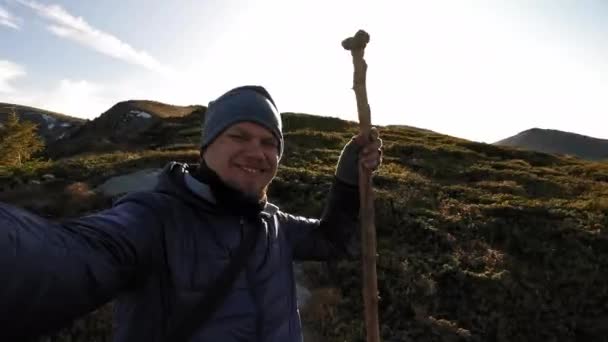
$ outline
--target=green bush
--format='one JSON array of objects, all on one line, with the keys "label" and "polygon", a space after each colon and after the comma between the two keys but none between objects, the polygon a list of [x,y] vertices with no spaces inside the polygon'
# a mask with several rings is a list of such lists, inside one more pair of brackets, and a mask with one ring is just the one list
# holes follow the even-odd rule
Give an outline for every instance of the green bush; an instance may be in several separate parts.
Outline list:
[{"label": "green bush", "polygon": [[43,140],[37,133],[37,125],[28,121],[21,122],[15,110],[9,113],[5,122],[0,127],[0,167],[20,166],[24,163],[28,161],[39,152],[43,151],[45,145]]}]

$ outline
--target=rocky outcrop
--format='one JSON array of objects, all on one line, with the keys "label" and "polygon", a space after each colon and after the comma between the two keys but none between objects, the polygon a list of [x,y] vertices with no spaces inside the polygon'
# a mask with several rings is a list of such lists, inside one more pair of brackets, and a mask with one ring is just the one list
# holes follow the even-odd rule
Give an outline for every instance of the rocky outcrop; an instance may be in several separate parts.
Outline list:
[{"label": "rocky outcrop", "polygon": [[148,190],[153,188],[157,182],[157,178],[161,171],[161,169],[144,169],[135,172],[110,178],[96,188],[96,190],[109,197],[113,197],[130,192]]}]

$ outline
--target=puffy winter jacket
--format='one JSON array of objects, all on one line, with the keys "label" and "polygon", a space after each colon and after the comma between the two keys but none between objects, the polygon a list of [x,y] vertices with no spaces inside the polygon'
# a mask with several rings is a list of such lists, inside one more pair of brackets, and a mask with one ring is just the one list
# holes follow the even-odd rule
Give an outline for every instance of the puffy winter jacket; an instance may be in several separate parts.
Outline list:
[{"label": "puffy winter jacket", "polygon": [[[156,189],[129,194],[118,200],[111,208],[76,219],[57,222],[50,221],[13,206],[0,203],[0,335],[0,341],[13,340],[54,330],[110,301],[114,301],[114,341],[164,341],[173,328],[186,317],[227,264],[240,242],[243,230],[251,228],[240,217],[231,217],[218,211],[209,188],[189,175],[187,164],[172,162],[165,166]],[[350,255],[348,248],[357,229],[358,203],[357,188],[343,183],[336,179],[332,185],[322,219],[311,219],[288,214],[269,202],[262,215],[264,230],[256,244],[253,254],[224,301],[206,324],[198,329],[190,341],[251,341],[280,342],[301,341],[302,337],[292,265],[297,260],[326,260]]]}]

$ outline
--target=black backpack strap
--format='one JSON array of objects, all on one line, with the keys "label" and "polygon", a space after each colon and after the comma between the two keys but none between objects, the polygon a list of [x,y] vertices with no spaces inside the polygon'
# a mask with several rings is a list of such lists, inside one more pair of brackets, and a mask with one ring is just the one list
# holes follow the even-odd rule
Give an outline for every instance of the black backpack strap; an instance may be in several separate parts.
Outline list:
[{"label": "black backpack strap", "polygon": [[248,229],[244,230],[244,236],[235,254],[228,265],[218,277],[214,284],[210,287],[208,291],[198,304],[194,308],[183,321],[178,324],[173,328],[166,341],[177,342],[184,342],[189,340],[195,332],[201,328],[218,308],[230,292],[235,281],[243,269],[252,253],[260,234],[263,230],[259,224],[255,224],[253,229]]}]

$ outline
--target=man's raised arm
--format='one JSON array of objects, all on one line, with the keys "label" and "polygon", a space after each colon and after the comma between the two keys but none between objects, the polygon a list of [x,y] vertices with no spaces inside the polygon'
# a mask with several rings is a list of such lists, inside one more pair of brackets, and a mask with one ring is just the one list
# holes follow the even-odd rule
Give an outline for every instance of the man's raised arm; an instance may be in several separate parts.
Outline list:
[{"label": "man's raised arm", "polygon": [[358,173],[359,167],[365,167],[373,170],[379,167],[381,160],[381,152],[382,142],[380,138],[370,142],[364,141],[359,134],[345,145],[339,159],[334,180],[329,193],[323,214],[320,219],[312,219],[285,214],[280,216],[293,250],[294,260],[327,260],[333,258],[353,256],[351,247],[358,248],[352,244],[353,235],[359,231],[359,206]]}]

